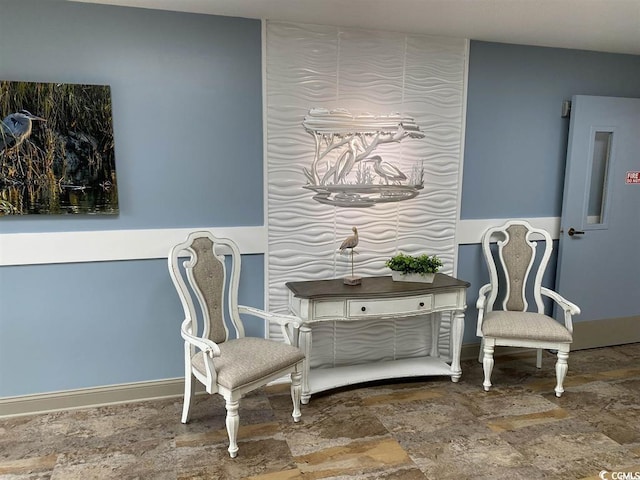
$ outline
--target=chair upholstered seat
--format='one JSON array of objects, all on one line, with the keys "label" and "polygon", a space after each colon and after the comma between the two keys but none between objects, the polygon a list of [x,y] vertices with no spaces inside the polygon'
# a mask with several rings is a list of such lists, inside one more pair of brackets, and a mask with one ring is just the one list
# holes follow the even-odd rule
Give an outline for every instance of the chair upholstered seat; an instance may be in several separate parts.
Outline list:
[{"label": "chair upholstered seat", "polygon": [[[237,389],[277,372],[304,359],[304,355],[299,348],[279,342],[253,337],[245,337],[226,341],[219,345],[221,355],[212,359],[217,373],[217,384],[229,389]],[[192,367],[205,376],[204,353],[200,350],[192,358]]]},{"label": "chair upholstered seat", "polygon": [[486,337],[492,337],[536,340],[554,342],[572,343],[572,334],[562,325],[552,318],[546,315],[532,312],[500,311],[493,311],[485,314],[482,326],[482,334]]}]

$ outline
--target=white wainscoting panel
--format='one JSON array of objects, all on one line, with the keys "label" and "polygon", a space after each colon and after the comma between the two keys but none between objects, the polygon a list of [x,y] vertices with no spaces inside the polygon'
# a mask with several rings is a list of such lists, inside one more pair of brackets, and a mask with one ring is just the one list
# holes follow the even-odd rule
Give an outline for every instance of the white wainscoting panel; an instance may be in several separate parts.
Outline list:
[{"label": "white wainscoting panel", "polygon": [[228,237],[235,241],[243,254],[266,254],[266,226],[252,226],[250,227],[202,227],[167,229],[121,230],[0,234],[0,266],[110,261],[166,258],[170,248],[174,245],[185,240],[188,234],[195,230],[207,230],[220,237]]},{"label": "white wainscoting panel", "polygon": [[560,217],[535,217],[531,218],[513,217],[515,218],[492,219],[462,220],[458,222],[457,233],[457,245],[481,243],[483,233],[489,228],[500,225],[510,220],[524,220],[528,222],[533,226],[548,231],[554,240],[558,239],[560,235]]},{"label": "white wainscoting panel", "polygon": [[[165,258],[171,246],[185,239],[189,232],[196,230],[208,230],[218,236],[231,238],[238,243],[242,254],[266,254],[268,245],[267,238],[267,226],[253,226],[251,227],[230,227],[218,228],[202,227],[167,229],[120,230],[69,232],[53,232],[0,234],[0,266],[70,263],[131,260]],[[505,222],[507,219],[460,220],[456,227],[457,245],[480,243],[483,232],[488,228]],[[540,217],[538,218],[522,218],[537,227],[547,229],[555,240],[560,236],[560,217]],[[338,256],[337,261],[345,262],[349,259]],[[294,260],[291,268],[298,269]]]}]

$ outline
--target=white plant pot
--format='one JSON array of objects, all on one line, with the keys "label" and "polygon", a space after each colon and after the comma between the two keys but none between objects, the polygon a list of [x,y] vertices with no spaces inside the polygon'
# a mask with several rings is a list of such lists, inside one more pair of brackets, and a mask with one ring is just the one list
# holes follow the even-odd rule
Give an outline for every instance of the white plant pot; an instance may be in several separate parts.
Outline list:
[{"label": "white plant pot", "polygon": [[436,273],[429,273],[423,275],[415,273],[406,274],[401,272],[396,271],[392,271],[392,280],[395,281],[416,282],[427,283],[432,283],[435,277]]}]

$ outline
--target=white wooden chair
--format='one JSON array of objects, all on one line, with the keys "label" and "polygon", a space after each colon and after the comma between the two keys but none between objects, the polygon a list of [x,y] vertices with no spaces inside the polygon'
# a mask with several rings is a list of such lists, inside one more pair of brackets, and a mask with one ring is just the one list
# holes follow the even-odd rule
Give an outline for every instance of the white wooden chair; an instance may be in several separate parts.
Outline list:
[{"label": "white wooden chair", "polygon": [[[237,442],[239,401],[243,395],[290,373],[294,421],[298,422],[300,418],[301,375],[304,354],[297,346],[298,340],[299,318],[292,316],[271,314],[255,308],[238,305],[237,299],[240,273],[241,257],[238,247],[229,239],[217,238],[207,231],[190,233],[186,241],[175,246],[170,250],[168,261],[170,274],[178,293],[184,310],[185,318],[181,326],[181,334],[184,340],[185,368],[185,386],[182,423],[188,422],[195,384],[193,378],[203,383],[208,393],[218,393],[225,398],[227,411],[226,424],[229,440],[229,452],[231,457],[236,457],[238,449]],[[281,325],[286,343],[253,337],[246,337],[240,314],[252,315]],[[236,334],[235,338],[231,338],[225,320],[225,307]],[[226,257],[231,257],[230,274],[227,274]]]},{"label": "white wooden chair", "polygon": [[[496,346],[524,347],[537,349],[537,367],[541,369],[542,349],[557,350],[556,376],[557,382],[555,389],[556,396],[560,397],[564,391],[563,384],[568,368],[567,362],[572,340],[572,316],[580,313],[580,308],[557,293],[540,285],[552,251],[552,239],[547,231],[532,227],[527,221],[508,221],[504,225],[488,229],[482,237],[482,249],[490,274],[490,283],[480,287],[477,304],[478,312],[477,335],[482,337],[479,361],[483,362],[484,378],[483,386],[486,392],[492,385],[490,380],[494,363],[493,354]],[[543,295],[555,302],[564,313],[564,323],[544,314]],[[536,261],[536,238],[544,240],[544,251],[540,260]],[[527,290],[535,303],[535,312],[528,311]],[[498,259],[494,259],[490,244],[497,239]],[[493,310],[499,294],[503,297],[501,310]],[[499,279],[504,281],[504,285],[499,285]],[[499,277],[498,266],[501,271]]]}]

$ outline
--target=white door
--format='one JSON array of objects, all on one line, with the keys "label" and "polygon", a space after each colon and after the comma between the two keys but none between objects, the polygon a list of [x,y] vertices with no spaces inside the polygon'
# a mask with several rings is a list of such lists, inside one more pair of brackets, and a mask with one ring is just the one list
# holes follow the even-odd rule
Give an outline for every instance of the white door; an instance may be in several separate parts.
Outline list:
[{"label": "white door", "polygon": [[556,288],[564,297],[578,305],[582,312],[577,321],[594,320],[640,316],[640,99],[585,96],[574,96],[572,101],[561,227]]}]

